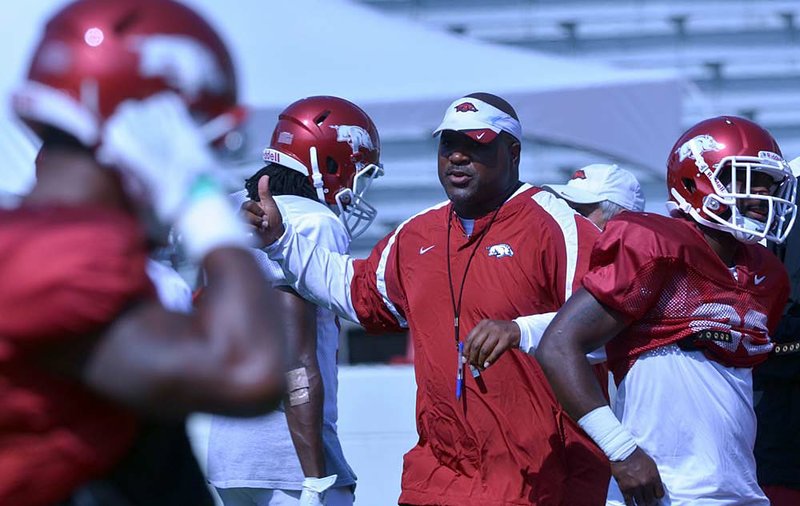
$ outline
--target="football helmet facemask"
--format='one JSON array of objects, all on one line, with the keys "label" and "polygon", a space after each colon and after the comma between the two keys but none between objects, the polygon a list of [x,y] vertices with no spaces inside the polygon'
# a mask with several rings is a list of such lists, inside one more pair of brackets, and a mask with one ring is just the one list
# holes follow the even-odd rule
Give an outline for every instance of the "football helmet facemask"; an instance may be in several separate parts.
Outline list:
[{"label": "football helmet facemask", "polygon": [[776,141],[767,131],[752,121],[740,117],[722,116],[703,121],[692,127],[679,138],[672,150],[667,162],[667,182],[669,193],[667,207],[671,213],[678,211],[685,213],[702,225],[731,233],[737,240],[747,243],[755,243],[765,239],[779,243],[785,240],[794,224],[797,208],[795,203],[797,182]]}]

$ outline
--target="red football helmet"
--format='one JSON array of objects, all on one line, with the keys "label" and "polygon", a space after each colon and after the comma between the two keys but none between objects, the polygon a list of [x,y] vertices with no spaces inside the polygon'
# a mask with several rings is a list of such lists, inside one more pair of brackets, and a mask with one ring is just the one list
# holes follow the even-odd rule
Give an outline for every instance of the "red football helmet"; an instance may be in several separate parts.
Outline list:
[{"label": "red football helmet", "polygon": [[[752,121],[740,117],[722,116],[703,121],[692,127],[679,138],[672,150],[667,162],[667,183],[669,191],[668,210],[684,212],[703,225],[728,232],[742,242],[753,243],[766,239],[780,243],[786,239],[794,223],[797,209],[795,202],[797,183],[790,167],[783,157],[776,141],[767,131]],[[765,183],[755,184],[759,174],[766,174],[769,187],[767,193],[752,191]],[[747,207],[754,205],[760,208],[759,219],[746,216]]]},{"label": "red football helmet", "polygon": [[13,105],[16,113],[35,131],[42,126],[55,127],[72,135],[88,147],[97,144],[103,121],[109,117],[120,103],[128,99],[141,99],[165,90],[172,90],[184,97],[198,121],[205,122],[205,134],[211,141],[229,131],[242,117],[236,109],[236,80],[231,58],[225,46],[213,28],[191,9],[172,0],[78,0],[59,11],[50,19],[30,65],[27,82],[14,94]]},{"label": "red football helmet", "polygon": [[297,171],[308,177],[316,190],[319,200],[337,208],[341,220],[352,237],[356,237],[365,231],[375,218],[377,211],[363,199],[373,180],[384,174],[380,161],[380,139],[375,125],[366,113],[356,105],[346,100],[330,96],[316,96],[299,100],[288,106],[280,115],[269,145],[263,152],[263,161],[278,164]]}]

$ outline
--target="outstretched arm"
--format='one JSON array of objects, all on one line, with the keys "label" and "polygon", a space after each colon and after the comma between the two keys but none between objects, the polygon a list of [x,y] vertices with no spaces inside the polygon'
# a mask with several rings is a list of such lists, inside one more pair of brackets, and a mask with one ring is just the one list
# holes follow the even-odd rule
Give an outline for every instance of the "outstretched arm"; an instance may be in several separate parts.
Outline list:
[{"label": "outstretched arm", "polygon": [[655,463],[646,453],[637,447],[632,437],[616,418],[608,406],[586,357],[587,353],[602,346],[624,329],[627,323],[621,316],[595,299],[588,291],[581,289],[568,299],[545,332],[535,355],[563,407],[604,451],[611,461],[612,474],[618,482],[627,504],[654,504],[656,499],[664,496],[664,490]]},{"label": "outstretched arm", "polygon": [[295,233],[290,225],[284,225],[281,213],[269,190],[269,176],[263,176],[258,183],[259,202],[247,201],[241,207],[242,218],[255,230],[255,236],[270,258],[281,266],[287,281],[294,290],[311,302],[334,312],[341,317],[354,322],[359,321],[351,299],[351,283],[354,276],[353,260],[348,256],[319,246],[300,234]]}]

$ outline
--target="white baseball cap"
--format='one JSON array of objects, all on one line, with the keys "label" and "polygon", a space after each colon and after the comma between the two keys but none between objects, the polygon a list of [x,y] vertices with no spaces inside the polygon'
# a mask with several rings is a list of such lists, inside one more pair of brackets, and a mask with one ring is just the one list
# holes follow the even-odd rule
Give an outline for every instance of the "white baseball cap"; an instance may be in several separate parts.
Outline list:
[{"label": "white baseball cap", "polygon": [[579,204],[592,204],[608,200],[628,210],[635,211],[643,211],[645,203],[645,198],[638,180],[632,173],[613,164],[591,164],[575,171],[572,179],[563,185],[544,185],[542,186],[566,200]]},{"label": "white baseball cap", "polygon": [[488,143],[495,139],[501,131],[505,131],[518,140],[522,139],[522,131],[520,122],[512,116],[488,103],[474,97],[462,97],[450,104],[441,123],[432,134],[435,136],[445,130],[460,131],[480,143]]}]

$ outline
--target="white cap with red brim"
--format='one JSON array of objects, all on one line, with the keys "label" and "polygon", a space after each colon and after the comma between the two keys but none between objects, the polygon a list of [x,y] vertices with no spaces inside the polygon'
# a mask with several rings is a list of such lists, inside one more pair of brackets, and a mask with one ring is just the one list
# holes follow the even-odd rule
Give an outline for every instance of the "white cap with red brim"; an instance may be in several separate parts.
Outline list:
[{"label": "white cap with red brim", "polygon": [[456,100],[449,106],[441,123],[433,133],[433,137],[445,130],[452,130],[462,132],[474,140],[481,143],[488,143],[495,139],[501,131],[505,131],[519,141],[522,137],[522,131],[520,122],[512,116],[485,102],[471,97],[464,97]]}]

